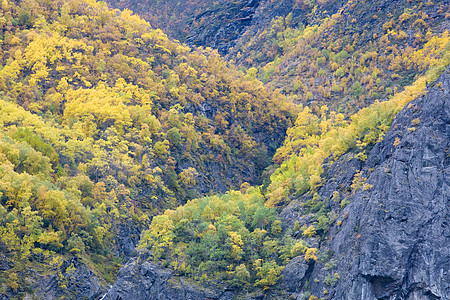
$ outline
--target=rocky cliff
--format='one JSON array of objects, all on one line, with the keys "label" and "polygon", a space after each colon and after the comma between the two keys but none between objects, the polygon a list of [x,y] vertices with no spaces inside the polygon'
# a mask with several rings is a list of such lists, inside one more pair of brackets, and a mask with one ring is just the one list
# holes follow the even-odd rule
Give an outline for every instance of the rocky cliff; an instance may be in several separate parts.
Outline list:
[{"label": "rocky cliff", "polygon": [[126,0],[108,0],[107,2],[111,7],[122,9],[128,8],[146,18],[154,28],[160,28],[167,33],[173,38],[181,41],[193,46],[198,46],[211,47],[218,50],[222,54],[228,53],[229,49],[235,45],[236,41],[252,23],[253,17],[261,2],[268,2],[259,0],[249,0],[227,1],[222,0],[216,1],[209,0],[205,1],[192,0],[188,1],[154,1],[146,0],[142,1]]},{"label": "rocky cliff", "polygon": [[223,300],[232,299],[236,296],[235,292],[226,290],[212,289],[196,286],[191,284],[182,278],[174,277],[172,272],[167,269],[161,269],[157,264],[142,260],[144,256],[140,256],[137,258],[133,258],[120,270],[117,281],[105,296],[104,299],[145,299],[164,300],[168,299],[175,300],[190,299],[194,300],[213,299],[218,299]]},{"label": "rocky cliff", "polygon": [[[330,253],[332,264],[316,263],[305,271],[303,265],[298,265],[294,260],[286,267],[284,281],[287,288],[296,295],[303,295],[305,283],[309,282],[309,291],[316,295],[326,295],[330,299],[450,299],[450,226],[449,222],[450,194],[449,183],[450,97],[450,69],[447,69],[425,96],[410,103],[399,113],[383,141],[373,148],[365,162],[354,159],[344,163],[342,159],[331,167],[326,176],[330,178],[319,193],[322,198],[331,199],[334,191],[338,191],[351,202],[340,214],[338,218],[342,225],[331,229],[328,239],[321,244],[321,251]],[[294,202],[282,212],[286,223],[293,222],[298,217],[295,213],[298,203]],[[355,175],[360,169],[363,173],[364,186],[353,192],[349,188]],[[290,273],[301,270],[301,275],[291,278]],[[334,208],[337,204],[330,200],[330,206]]]},{"label": "rocky cliff", "polygon": [[59,271],[56,276],[53,275],[38,279],[34,288],[39,299],[54,299],[58,298],[81,299],[96,299],[105,293],[105,283],[101,281],[97,275],[86,265],[77,258],[72,258],[62,264]]},{"label": "rocky cliff", "polygon": [[[171,37],[192,46],[202,46],[217,49],[220,54],[225,55],[231,51],[233,58],[240,49],[233,49],[247,31],[247,37],[260,33],[269,26],[272,20],[277,17],[283,18],[292,13],[295,25],[306,25],[312,22],[317,17],[312,11],[314,6],[312,2],[303,2],[291,0],[272,1],[268,0],[259,0],[213,1],[209,0],[203,1],[194,0],[186,1],[156,1],[146,0],[142,1],[126,0],[107,0],[108,5],[114,8],[123,9],[127,8],[140,15],[150,22],[153,27],[160,28]],[[324,1],[314,4],[330,13],[336,12],[346,1]]]},{"label": "rocky cliff", "polygon": [[[285,267],[283,280],[273,294],[267,294],[266,298],[287,297],[302,299],[311,295],[333,299],[450,299],[450,226],[449,222],[450,192],[449,144],[450,136],[450,68],[429,88],[426,95],[410,103],[398,115],[382,141],[374,146],[365,161],[353,158],[351,152],[327,168],[324,176],[327,180],[318,192],[322,199],[329,199],[331,210],[337,213],[335,225],[330,228],[328,239],[317,241],[322,255],[316,262],[306,264],[301,257],[295,258]],[[181,278],[174,277],[172,273],[142,259],[132,258],[121,270],[116,283],[104,298],[111,299],[234,299],[240,291],[212,290],[196,287],[187,283]],[[305,217],[302,213],[302,198],[295,199],[281,213],[285,225],[289,226]],[[359,174],[361,185],[355,184],[355,174]],[[333,196],[333,192],[339,192],[340,200]],[[259,297],[246,296],[255,299]]]}]

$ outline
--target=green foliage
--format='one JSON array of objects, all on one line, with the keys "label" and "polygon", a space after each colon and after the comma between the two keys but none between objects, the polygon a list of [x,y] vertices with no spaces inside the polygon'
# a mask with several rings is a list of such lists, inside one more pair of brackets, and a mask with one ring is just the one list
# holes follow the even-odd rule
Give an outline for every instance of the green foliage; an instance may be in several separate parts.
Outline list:
[{"label": "green foliage", "polygon": [[[294,240],[288,236],[282,236],[281,223],[274,209],[266,208],[264,204],[264,200],[258,188],[250,188],[243,194],[237,191],[231,191],[224,195],[202,198],[193,200],[175,210],[168,210],[162,215],[154,217],[149,230],[145,231],[140,242],[140,249],[149,249],[154,260],[168,262],[175,272],[197,280],[212,280],[216,278],[222,278],[229,284],[233,286],[245,286],[251,284],[267,289],[278,281],[284,264],[292,257],[303,254],[309,250],[307,243],[300,240]],[[302,246],[300,250],[294,250],[296,243]],[[318,253],[316,248],[313,252]]]},{"label": "green foliage", "polygon": [[[244,179],[256,182],[280,142],[296,108],[278,94],[267,90],[253,76],[246,76],[226,62],[213,50],[194,50],[170,40],[159,30],[151,29],[149,24],[127,10],[120,12],[108,9],[104,3],[87,0],[54,3],[39,1],[28,7],[27,2],[7,1],[1,13],[0,20],[0,130],[0,247],[12,260],[36,263],[37,256],[45,261],[52,255],[73,255],[90,258],[95,255],[107,256],[115,245],[113,236],[122,223],[142,227],[148,224],[150,216],[183,203],[190,199],[215,190],[214,181],[218,180],[236,188],[244,181],[238,170],[244,166],[257,171],[253,177]],[[155,229],[147,239],[152,242],[155,255],[162,255],[172,243],[169,235],[160,234],[171,227]],[[207,163],[217,165],[224,174],[230,169],[237,175],[231,181],[224,175],[217,179],[212,175],[198,178]],[[236,259],[242,256],[239,236],[229,235],[234,247],[230,254]],[[261,132],[275,133],[280,136],[264,145],[259,137]],[[269,221],[261,210],[257,225],[270,228]],[[206,98],[212,113],[205,115]],[[154,228],[161,217],[154,217]],[[279,226],[274,226],[274,234],[279,232]]]},{"label": "green foliage", "polygon": [[339,274],[337,273],[333,273],[335,274],[329,274],[325,277],[323,282],[324,282],[325,285],[332,287],[335,285],[340,278]]},{"label": "green foliage", "polygon": [[254,262],[254,267],[256,274],[259,279],[254,283],[262,288],[267,289],[274,285],[278,280],[280,278],[280,274],[283,269],[283,267],[277,265],[277,263],[273,260],[264,263],[262,259],[259,259]]},{"label": "green foliage", "polygon": [[[322,165],[326,158],[336,159],[349,150],[361,151],[365,148],[381,140],[398,112],[410,101],[425,93],[426,83],[436,79],[436,70],[440,70],[449,64],[450,60],[449,56],[445,56],[424,76],[418,77],[414,84],[406,87],[404,91],[398,93],[388,101],[375,103],[353,115],[346,121],[342,115],[332,111],[328,113],[328,107],[322,106],[315,115],[307,106],[300,112],[294,126],[289,129],[283,146],[278,149],[274,157],[274,161],[282,166],[271,175],[271,182],[267,189],[268,205],[273,206],[281,205],[289,201],[289,196],[294,193],[301,194],[309,190],[314,192],[321,183],[320,175],[323,171]],[[352,186],[355,190],[364,184],[358,176]],[[364,152],[357,156],[364,158]],[[366,184],[365,189],[371,188]]]},{"label": "green foliage", "polygon": [[30,130],[26,128],[18,128],[17,132],[11,136],[17,141],[24,141],[36,150],[40,152],[44,155],[48,157],[53,166],[56,166],[59,162],[59,157],[57,153],[54,148],[50,145],[44,142],[44,141],[41,137]]},{"label": "green foliage", "polygon": [[8,277],[7,284],[9,287],[15,291],[17,291],[17,290],[19,286],[18,280],[18,276],[17,273],[11,272]]},{"label": "green foliage", "polygon": [[[12,40],[2,44],[0,87],[6,101],[12,100],[30,112],[44,117],[48,124],[46,132],[39,123],[27,129],[19,120],[8,121],[6,125],[19,127],[13,138],[27,143],[50,159],[51,165],[58,175],[69,175],[81,171],[95,181],[104,181],[111,176],[127,188],[135,190],[134,195],[148,194],[151,185],[151,197],[163,198],[164,203],[173,203],[175,197],[180,205],[196,193],[175,187],[181,170],[177,165],[181,160],[200,171],[205,160],[218,160],[223,169],[238,170],[242,165],[258,171],[249,181],[257,182],[287,127],[295,107],[278,94],[268,91],[252,76],[245,76],[222,60],[217,53],[209,49],[195,51],[169,39],[159,30],[152,30],[147,23],[127,10],[119,14],[100,3],[79,0],[74,4],[57,6],[60,16],[49,3],[37,3],[31,15],[42,15],[41,19],[31,18],[31,33],[24,33],[21,26],[13,33],[8,26],[0,25],[0,32],[11,35]],[[276,132],[279,137],[266,145],[255,138],[254,132]],[[209,176],[206,180],[227,182],[229,188],[238,188],[242,175],[231,180]],[[176,176],[160,176],[148,171],[156,168]],[[11,3],[13,15],[20,12],[20,4]],[[206,98],[212,114],[203,115]],[[76,32],[89,32],[89,39]],[[20,38],[24,34],[30,34],[30,39]],[[160,203],[145,203],[155,205]]]}]

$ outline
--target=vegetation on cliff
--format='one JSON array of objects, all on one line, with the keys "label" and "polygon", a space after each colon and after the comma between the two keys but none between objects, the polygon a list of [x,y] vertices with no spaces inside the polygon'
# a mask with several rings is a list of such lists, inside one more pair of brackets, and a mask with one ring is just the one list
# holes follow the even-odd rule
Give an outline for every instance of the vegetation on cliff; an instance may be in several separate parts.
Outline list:
[{"label": "vegetation on cliff", "polygon": [[[286,263],[300,255],[306,264],[329,256],[316,248],[337,219],[328,199],[320,199],[317,190],[321,184],[324,165],[349,152],[364,161],[368,149],[381,140],[398,112],[411,100],[423,94],[426,88],[450,62],[450,33],[439,28],[446,12],[441,6],[412,1],[389,16],[373,15],[367,24],[366,6],[347,1],[341,11],[329,16],[311,1],[295,1],[297,7],[308,7],[318,24],[302,26],[290,15],[272,20],[272,28],[250,38],[244,34],[233,61],[252,68],[239,70],[212,49],[193,49],[170,39],[161,31],[126,9],[122,11],[109,9],[105,3],[88,0],[62,1],[29,0],[17,1],[2,0],[0,15],[0,248],[5,255],[1,257],[0,292],[9,295],[32,291],[33,282],[26,279],[43,274],[57,274],[59,289],[67,288],[59,267],[69,256],[78,256],[105,280],[112,281],[120,264],[121,253],[118,232],[125,227],[145,228],[139,246],[140,251],[148,250],[151,258],[181,275],[199,282],[219,282],[245,290],[268,289],[276,284]],[[281,223],[277,210],[294,199],[307,199],[302,204],[309,221],[290,228]],[[354,177],[353,189],[370,189],[360,174]],[[336,194],[333,199],[342,209],[347,203]],[[349,11],[362,18],[349,20]],[[190,9],[205,9],[192,2]]]},{"label": "vegetation on cliff", "polygon": [[228,57],[239,65],[256,68],[258,77],[269,86],[280,91],[295,102],[315,108],[326,105],[331,109],[349,115],[377,101],[385,101],[426,73],[448,49],[448,1],[433,3],[427,0],[390,2],[374,1],[295,1],[289,6],[288,2],[281,4],[267,4],[275,10],[277,5],[286,5],[285,11],[291,13],[275,17],[270,25],[262,26],[255,24],[241,37]]}]

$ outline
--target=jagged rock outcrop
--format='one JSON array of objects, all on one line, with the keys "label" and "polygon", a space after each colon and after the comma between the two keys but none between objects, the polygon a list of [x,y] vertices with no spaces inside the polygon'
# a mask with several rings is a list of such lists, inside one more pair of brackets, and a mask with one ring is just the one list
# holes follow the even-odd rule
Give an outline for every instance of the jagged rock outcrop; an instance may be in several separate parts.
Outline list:
[{"label": "jagged rock outcrop", "polygon": [[[20,272],[18,276],[26,278],[26,282],[30,284],[30,287],[20,287],[16,290],[9,289],[5,291],[5,284],[3,284],[0,296],[0,300],[15,299],[40,299],[44,300],[63,299],[77,299],[94,300],[99,298],[107,292],[107,284],[103,279],[92,271],[91,267],[83,262],[81,258],[73,257],[61,263],[61,265],[52,270],[51,267],[44,273],[33,267],[28,267]],[[1,266],[11,269],[12,262],[8,261]]]},{"label": "jagged rock outcrop", "polygon": [[77,258],[72,258],[61,265],[60,270],[57,274],[38,280],[34,288],[36,296],[40,299],[55,299],[59,298],[72,299],[98,299],[101,295],[105,293],[105,285],[95,274],[89,267]]},{"label": "jagged rock outcrop", "polygon": [[127,0],[123,1],[115,0],[108,0],[107,3],[112,7],[122,9],[127,8],[132,10],[147,19],[153,27],[160,28],[167,33],[173,38],[189,44],[191,46],[198,46],[211,47],[217,49],[221,54],[225,54],[235,45],[236,41],[248,27],[252,25],[252,20],[255,13],[261,2],[268,2],[263,0],[211,1],[212,0],[200,1],[196,0],[192,1],[177,1],[171,0],[163,2],[147,0],[141,1]]},{"label": "jagged rock outcrop", "polygon": [[[277,17],[285,17],[292,12],[296,26],[301,23],[306,25],[314,19],[315,15],[311,13],[312,3],[302,4],[298,1],[290,0],[273,1],[269,0],[206,1],[165,1],[164,5],[160,2],[147,0],[139,1],[127,0],[123,1],[115,0],[108,0],[107,2],[111,7],[121,9],[128,8],[142,16],[150,22],[153,27],[160,28],[173,38],[192,46],[211,47],[218,50],[220,54],[225,55],[231,52],[231,57],[235,57],[240,48],[240,39],[247,31],[247,37],[258,33],[269,25],[272,20]],[[319,7],[331,14],[338,10],[345,1],[327,1],[319,3]],[[237,50],[232,48],[238,44]]]},{"label": "jagged rock outcrop", "polygon": [[[450,157],[449,153],[450,129],[450,67],[429,90],[425,96],[413,101],[399,113],[383,141],[375,145],[364,162],[346,155],[330,166],[324,176],[329,179],[319,191],[321,198],[330,199],[330,206],[337,211],[338,204],[332,199],[333,191],[340,191],[349,203],[337,218],[343,222],[331,228],[328,239],[318,245],[322,253],[329,253],[327,258],[306,265],[302,257],[294,258],[286,267],[278,291],[287,291],[292,299],[302,299],[308,293],[328,299],[402,299],[407,300],[430,299],[450,299],[450,196]],[[240,292],[206,289],[191,285],[181,278],[174,276],[171,271],[162,269],[155,264],[133,258],[120,271],[117,281],[104,299],[234,299]],[[300,199],[294,201],[280,213],[288,227],[300,218],[301,203]],[[350,187],[355,175],[361,169],[367,185],[353,192]],[[249,295],[246,299],[259,299]]]},{"label": "jagged rock outcrop", "polygon": [[139,256],[132,259],[120,270],[117,281],[114,285],[108,292],[103,299],[120,300],[130,299],[175,300],[186,300],[184,299],[199,300],[209,299],[214,300],[230,300],[235,298],[236,292],[229,290],[210,289],[197,286],[191,284],[182,278],[173,276],[173,272],[167,269],[163,269],[156,264],[151,262],[145,261],[145,256]]},{"label": "jagged rock outcrop", "polygon": [[[188,24],[192,29],[184,42],[190,45],[209,47],[215,48],[222,54],[227,54],[230,49],[235,46],[236,42],[248,26],[252,25],[252,20],[258,7],[262,1],[260,0],[250,0],[246,1],[236,1],[230,2],[225,5],[219,5],[214,9],[205,11],[200,14],[195,16]],[[196,27],[192,24],[202,19],[201,25]]]},{"label": "jagged rock outcrop", "polygon": [[[318,261],[310,272],[303,272],[303,265],[297,268],[304,277],[300,280],[285,276],[284,284],[301,299],[303,290],[299,293],[296,287],[300,287],[308,280],[309,291],[315,295],[323,295],[326,289],[328,299],[450,299],[450,180],[449,154],[450,128],[450,67],[436,82],[426,95],[410,103],[398,115],[381,143],[376,144],[361,168],[366,179],[366,188],[361,188],[353,195],[350,191],[349,198],[350,204],[344,209],[338,219],[343,221],[342,226],[336,226],[330,231],[329,240],[321,244],[321,251],[330,250],[336,266],[331,269],[324,268],[324,264]],[[345,163],[341,159],[329,171],[327,176],[335,178],[326,183],[319,193],[321,197],[331,199],[332,192],[350,186],[352,175],[359,169],[356,160]],[[286,222],[293,222],[295,218],[295,202],[282,213]],[[336,273],[340,276],[336,283],[329,279],[325,285],[323,279]],[[330,206],[337,205],[330,200]]]},{"label": "jagged rock outcrop", "polygon": [[141,228],[136,224],[129,222],[124,224],[120,224],[116,230],[117,234],[114,238],[115,240],[116,249],[114,249],[115,253],[120,257],[126,261],[132,254],[135,250],[136,245],[138,244],[141,232]]}]

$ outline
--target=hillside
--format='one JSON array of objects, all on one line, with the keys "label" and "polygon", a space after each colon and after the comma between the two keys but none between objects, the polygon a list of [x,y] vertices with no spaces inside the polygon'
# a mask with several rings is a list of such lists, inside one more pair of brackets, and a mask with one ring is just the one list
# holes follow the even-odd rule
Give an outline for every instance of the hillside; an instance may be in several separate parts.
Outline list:
[{"label": "hillside", "polygon": [[[297,109],[282,96],[267,89],[257,80],[229,65],[213,50],[193,50],[169,39],[159,30],[150,28],[149,24],[127,10],[122,12],[108,9],[105,4],[91,1],[53,2],[38,1],[26,2],[3,1],[0,19],[1,52],[0,87],[1,154],[0,185],[1,194],[0,211],[2,218],[0,229],[2,255],[2,294],[29,292],[42,274],[55,274],[70,256],[79,257],[102,278],[112,281],[122,258],[126,259],[134,249],[142,229],[155,214],[182,204],[195,197],[239,188],[242,183],[260,184],[262,172],[283,140],[284,135]],[[68,284],[58,279],[60,289]],[[31,274],[25,275],[32,265]]]},{"label": "hillside", "polygon": [[[450,212],[448,188],[449,178],[450,94],[450,67],[445,72],[430,86],[426,94],[410,102],[396,117],[382,142],[376,144],[363,162],[345,155],[329,168],[324,176],[327,180],[318,192],[320,198],[329,203],[332,211],[339,211],[326,239],[322,240],[321,251],[327,254],[326,258],[308,266],[300,261],[293,261],[285,268],[284,285],[295,294],[304,291],[309,281],[308,291],[315,296],[323,295],[330,299],[443,299],[450,298],[450,290],[446,281],[446,271],[449,267],[448,255],[449,231],[448,217]],[[294,223],[302,213],[302,198],[294,201],[280,213],[285,224]],[[348,204],[342,205],[345,200]]]},{"label": "hillside", "polygon": [[[448,1],[441,1],[434,3],[427,1],[298,1],[301,9],[285,0],[284,11],[277,10],[278,0],[266,9],[279,11],[280,15],[272,19],[270,24],[261,21],[252,26],[241,36],[233,50],[228,54],[228,58],[240,65],[257,68],[259,78],[269,86],[280,91],[295,102],[314,107],[325,105],[332,109],[346,114],[353,113],[377,101],[384,101],[413,82],[418,77],[435,64],[437,58],[447,51],[450,6]],[[261,20],[267,14],[263,10]]]},{"label": "hillside", "polygon": [[[123,8],[128,7],[139,13],[156,27],[161,28],[172,37],[194,46],[207,46],[217,49],[236,65],[247,68],[256,68],[257,77],[273,89],[278,90],[295,102],[317,108],[323,105],[348,115],[377,101],[384,101],[413,82],[416,76],[423,75],[446,49],[449,28],[450,2],[446,0],[434,3],[427,0],[325,1],[294,1],[290,0],[274,1],[265,0],[255,1],[241,1],[221,1],[163,1],[146,1],[142,2],[128,1],[106,1],[115,7]],[[435,38],[445,38],[443,42]]]},{"label": "hillside", "polygon": [[260,4],[261,0],[245,0],[231,1],[217,0],[213,1],[209,0],[205,1],[192,0],[186,1],[159,1],[147,0],[143,1],[123,0],[109,0],[105,1],[114,8],[125,9],[131,9],[150,22],[154,28],[160,28],[172,38],[176,39],[191,46],[196,46],[211,47],[218,50],[220,54],[224,55],[232,48],[248,26],[252,24],[253,15]]},{"label": "hillside", "polygon": [[[449,1],[437,2],[392,0],[358,1],[179,1],[111,2],[124,10],[109,9],[107,3],[90,0],[2,0],[0,18],[0,299],[85,299],[356,299],[447,299],[450,293],[446,284],[448,241],[448,160],[450,64]],[[129,8],[142,12],[147,21],[133,13]],[[174,40],[178,34],[189,46]]]},{"label": "hillside", "polygon": [[[449,264],[447,252],[450,236],[448,220],[449,211],[448,184],[449,163],[448,159],[450,107],[450,69],[447,69],[425,95],[411,102],[397,116],[382,142],[376,144],[363,161],[349,153],[328,167],[323,177],[326,181],[317,191],[318,197],[329,212],[314,222],[316,215],[305,203],[313,200],[314,196],[308,194],[295,197],[291,203],[283,209],[280,215],[284,227],[295,227],[299,224],[311,225],[317,232],[305,234],[306,230],[298,227],[288,233],[295,239],[304,238],[303,247],[309,244],[318,248],[314,258],[308,258],[308,250],[289,261],[283,271],[279,284],[266,293],[256,292],[245,294],[246,299],[327,299],[447,299],[450,295],[446,277]],[[206,299],[237,299],[248,291],[242,288],[224,289],[219,285],[213,283],[199,288],[182,277],[177,276],[177,270],[163,269],[147,260],[148,253],[131,260],[122,268],[116,283],[107,294],[107,299]],[[284,250],[282,257],[289,253],[295,253],[299,247],[294,243]],[[264,273],[268,281],[275,273]]]}]

